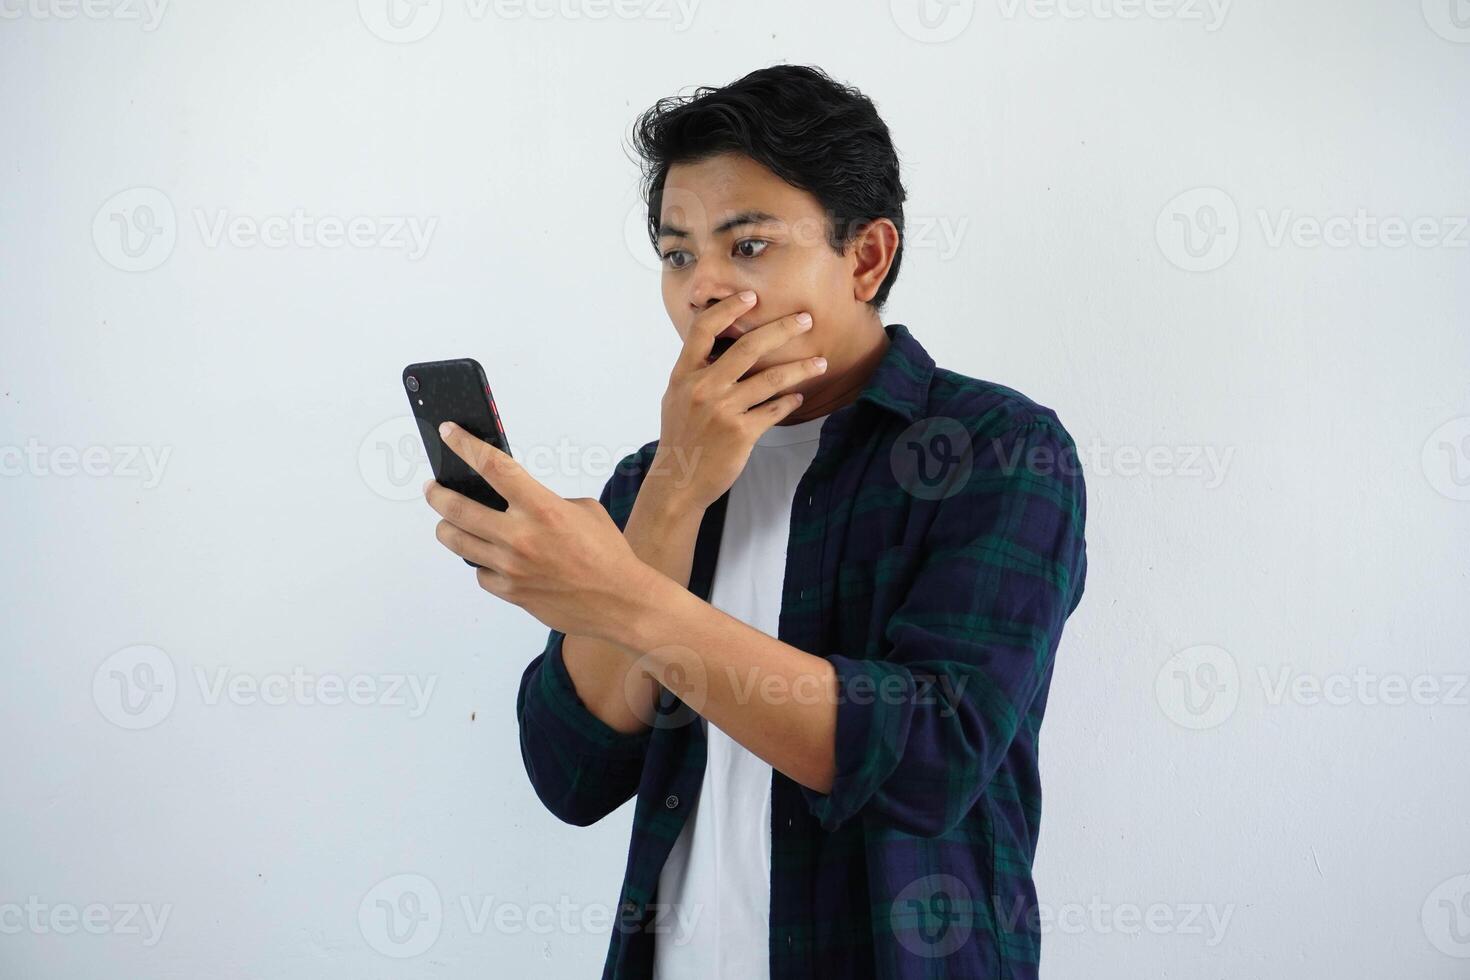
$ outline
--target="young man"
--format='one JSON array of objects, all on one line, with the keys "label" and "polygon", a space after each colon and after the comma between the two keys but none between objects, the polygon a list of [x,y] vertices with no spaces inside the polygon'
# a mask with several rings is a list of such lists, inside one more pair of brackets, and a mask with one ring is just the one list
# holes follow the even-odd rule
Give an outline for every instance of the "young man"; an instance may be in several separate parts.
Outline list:
[{"label": "young man", "polygon": [[524,763],[538,797],[562,821],[588,826],[636,795],[631,846],[603,978],[1036,977],[1040,942],[1032,869],[1040,812],[1037,741],[1059,636],[1083,589],[1085,492],[1072,441],[1054,413],[1010,389],[938,367],[908,328],[878,318],[902,256],[904,192],[890,135],[869,99],[813,69],[781,65],[650,108],[636,129],[666,310],[683,343],[663,397],[660,437],[622,461],[597,500],[564,500],[536,482],[512,458],[448,425],[445,440],[509,500],[504,514],[428,483],[442,544],[477,563],[481,587],[526,609],[551,628],[548,644],[523,672],[516,706]]}]

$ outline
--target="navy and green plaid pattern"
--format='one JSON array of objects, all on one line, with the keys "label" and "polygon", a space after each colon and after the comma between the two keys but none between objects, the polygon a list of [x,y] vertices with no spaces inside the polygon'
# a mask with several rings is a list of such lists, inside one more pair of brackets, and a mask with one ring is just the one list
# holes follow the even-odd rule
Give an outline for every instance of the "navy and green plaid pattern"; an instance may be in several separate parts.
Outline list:
[{"label": "navy and green plaid pattern", "polygon": [[[1032,873],[1041,809],[1037,741],[1062,625],[1081,599],[1085,577],[1085,490],[1074,444],[1054,413],[1010,389],[939,368],[905,326],[892,324],[888,351],[857,401],[832,413],[823,426],[818,452],[794,497],[778,639],[829,660],[839,677],[835,782],[825,795],[773,772],[770,961],[772,978],[1031,978],[1038,974],[1041,929]],[[553,815],[575,825],[592,824],[636,795],[632,838],[603,980],[650,977],[656,938],[674,936],[673,913],[657,904],[658,875],[702,782],[706,739],[687,708],[665,690],[657,725],[636,735],[616,732],[589,712],[574,692],[562,658],[562,633],[552,629],[545,649],[524,670],[516,700],[522,753],[534,790]],[[626,523],[657,442],[625,457],[604,488],[600,500],[621,529]],[[717,541],[723,506],[708,510],[700,538]]]}]

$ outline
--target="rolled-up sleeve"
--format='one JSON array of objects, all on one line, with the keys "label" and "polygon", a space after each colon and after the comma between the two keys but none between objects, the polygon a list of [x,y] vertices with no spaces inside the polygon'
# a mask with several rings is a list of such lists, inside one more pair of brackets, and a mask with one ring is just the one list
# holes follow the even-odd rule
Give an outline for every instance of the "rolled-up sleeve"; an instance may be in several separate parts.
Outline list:
[{"label": "rolled-up sleeve", "polygon": [[907,591],[886,624],[881,656],[870,660],[836,653],[828,657],[837,674],[838,693],[834,780],[827,793],[801,787],[810,811],[827,831],[860,814],[909,833],[933,837],[953,829],[975,804],[999,768],[1039,692],[1048,683],[1063,624],[1080,599],[1085,577],[1085,488],[1074,444],[1059,423],[1036,419],[994,435],[973,437],[972,473],[959,489],[938,502],[924,542],[924,556]]},{"label": "rolled-up sleeve", "polygon": [[[636,793],[652,728],[635,733],[618,732],[593,714],[577,694],[563,659],[564,632],[551,629],[545,649],[526,666],[520,681],[516,702],[520,746],[524,765],[536,794],[549,811],[563,821],[580,826],[590,825],[616,809]],[[599,500],[621,530],[625,528],[640,481],[642,454],[626,457],[603,487]]]}]

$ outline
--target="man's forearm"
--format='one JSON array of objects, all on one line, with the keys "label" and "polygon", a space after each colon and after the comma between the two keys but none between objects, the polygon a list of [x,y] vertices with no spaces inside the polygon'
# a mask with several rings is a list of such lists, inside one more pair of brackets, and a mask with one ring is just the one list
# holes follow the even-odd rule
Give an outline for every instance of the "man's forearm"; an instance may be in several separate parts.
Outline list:
[{"label": "man's forearm", "polygon": [[646,669],[710,723],[797,783],[822,793],[829,793],[836,773],[837,674],[831,663],[762,632],[708,603],[660,575],[650,572],[640,587],[629,594],[628,615],[609,625],[609,634],[626,659],[641,658]]},{"label": "man's forearm", "polygon": [[[625,647],[601,639],[569,634],[563,642],[563,660],[578,696],[595,716],[619,732],[634,733],[650,727],[659,686],[651,679],[641,679],[634,685],[627,676],[638,655]],[[687,505],[663,481],[667,478],[651,473],[645,478],[623,533],[636,555],[645,563],[687,588],[691,574],[695,542],[704,511]]]}]

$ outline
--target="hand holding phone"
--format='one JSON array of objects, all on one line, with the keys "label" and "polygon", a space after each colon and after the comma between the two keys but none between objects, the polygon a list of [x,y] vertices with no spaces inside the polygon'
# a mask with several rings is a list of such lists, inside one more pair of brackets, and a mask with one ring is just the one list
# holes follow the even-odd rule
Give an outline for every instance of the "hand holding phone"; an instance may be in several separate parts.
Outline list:
[{"label": "hand holding phone", "polygon": [[[484,370],[473,357],[411,364],[403,370],[402,379],[436,482],[493,509],[504,511],[509,508],[505,499],[466,462],[445,445],[439,433],[439,426],[446,421],[452,421],[473,435],[510,455],[510,450]],[[467,564],[478,567],[474,562],[464,559]]]}]

